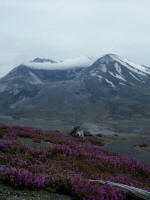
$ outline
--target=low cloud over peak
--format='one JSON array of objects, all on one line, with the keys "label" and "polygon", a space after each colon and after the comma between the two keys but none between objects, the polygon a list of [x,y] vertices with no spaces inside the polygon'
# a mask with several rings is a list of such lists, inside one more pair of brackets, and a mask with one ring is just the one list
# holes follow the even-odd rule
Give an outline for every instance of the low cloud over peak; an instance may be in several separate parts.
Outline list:
[{"label": "low cloud over peak", "polygon": [[81,57],[78,57],[70,59],[66,59],[62,61],[56,61],[55,63],[47,62],[32,62],[22,63],[25,65],[31,68],[40,69],[52,70],[57,69],[64,69],[80,67],[86,67],[90,65],[94,62],[94,59],[93,59],[89,57],[83,56],[79,56]]}]

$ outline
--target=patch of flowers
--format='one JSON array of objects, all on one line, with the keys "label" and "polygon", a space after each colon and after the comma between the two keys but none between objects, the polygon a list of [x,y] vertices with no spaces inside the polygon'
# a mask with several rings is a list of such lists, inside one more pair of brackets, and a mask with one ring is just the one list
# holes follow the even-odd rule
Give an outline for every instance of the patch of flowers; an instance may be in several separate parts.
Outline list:
[{"label": "patch of flowers", "polygon": [[[68,134],[65,134],[58,131],[43,131],[43,130],[30,127],[10,127],[0,124],[0,133],[1,137],[0,142],[0,180],[15,187],[36,188],[42,188],[51,192],[57,192],[72,195],[75,199],[92,200],[125,200],[127,195],[119,190],[108,185],[101,185],[95,182],[90,182],[91,179],[95,180],[100,179],[125,184],[150,191],[150,168],[134,160],[116,153],[114,153],[104,150],[102,147],[94,145],[87,139],[81,138],[74,138]],[[19,138],[29,138],[33,143],[38,142],[39,146],[45,141],[47,145],[42,148],[35,148],[30,144],[25,144]]]}]

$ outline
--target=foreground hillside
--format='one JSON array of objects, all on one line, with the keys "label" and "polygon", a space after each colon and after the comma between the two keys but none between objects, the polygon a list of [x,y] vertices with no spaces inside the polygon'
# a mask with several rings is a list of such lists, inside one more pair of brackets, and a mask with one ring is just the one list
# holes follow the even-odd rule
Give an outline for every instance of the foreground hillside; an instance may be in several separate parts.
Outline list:
[{"label": "foreground hillside", "polygon": [[0,178],[1,184],[11,185],[16,188],[30,190],[31,191],[37,189],[41,191],[45,190],[46,192],[63,194],[67,195],[74,199],[95,200],[125,200],[130,198],[127,195],[119,190],[108,185],[102,185],[98,183],[90,182],[90,180],[108,180],[114,182],[125,184],[150,191],[150,168],[134,160],[121,155],[117,153],[113,153],[105,150],[100,146],[97,146],[91,143],[88,139],[82,138],[74,138],[67,134],[61,133],[58,131],[44,131],[40,129],[28,127],[9,127],[2,124],[0,126]]}]

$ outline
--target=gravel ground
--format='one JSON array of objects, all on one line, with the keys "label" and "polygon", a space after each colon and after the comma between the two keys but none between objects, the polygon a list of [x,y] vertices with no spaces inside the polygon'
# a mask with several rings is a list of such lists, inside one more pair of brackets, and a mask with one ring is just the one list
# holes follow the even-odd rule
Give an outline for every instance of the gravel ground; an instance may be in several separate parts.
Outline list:
[{"label": "gravel ground", "polygon": [[40,190],[38,191],[34,190],[36,191],[26,190],[20,190],[13,188],[9,186],[7,186],[0,184],[0,200],[71,200],[71,197],[66,196],[48,192],[46,191]]},{"label": "gravel ground", "polygon": [[135,159],[140,162],[144,164],[150,165],[150,152],[143,151],[139,149],[139,150],[134,147],[137,146],[138,146],[146,142],[146,143],[150,144],[150,138],[146,138],[146,137],[144,138],[140,138],[128,139],[123,141],[119,141],[113,142],[104,146],[104,149],[114,152],[118,152],[127,156]]}]

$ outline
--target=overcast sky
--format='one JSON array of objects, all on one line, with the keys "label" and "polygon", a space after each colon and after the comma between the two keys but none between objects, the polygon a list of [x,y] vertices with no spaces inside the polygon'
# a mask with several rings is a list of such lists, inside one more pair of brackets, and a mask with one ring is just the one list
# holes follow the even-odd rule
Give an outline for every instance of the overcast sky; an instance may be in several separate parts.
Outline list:
[{"label": "overcast sky", "polygon": [[4,75],[11,69],[17,65],[31,60],[36,57],[44,57],[58,60],[86,56],[100,56],[107,53],[116,53],[135,62],[143,64],[150,64],[150,0],[0,0],[0,76]]}]

